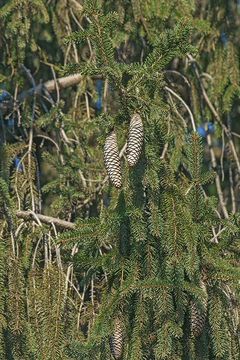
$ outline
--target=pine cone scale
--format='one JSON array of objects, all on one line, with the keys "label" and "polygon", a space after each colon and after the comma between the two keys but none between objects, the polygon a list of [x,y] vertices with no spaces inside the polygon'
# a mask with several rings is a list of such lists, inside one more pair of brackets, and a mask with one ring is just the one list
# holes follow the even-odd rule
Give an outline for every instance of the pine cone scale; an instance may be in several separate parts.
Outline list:
[{"label": "pine cone scale", "polygon": [[131,119],[130,124],[128,136],[127,149],[127,161],[130,167],[131,166],[135,166],[140,156],[143,142],[143,124],[141,118],[138,114],[134,114]]},{"label": "pine cone scale", "polygon": [[191,307],[191,325],[193,333],[195,337],[199,336],[202,332],[204,327],[207,313],[207,296],[206,287],[204,283],[202,282],[201,281],[200,286],[205,293],[206,293],[206,297],[203,302],[203,308],[201,312],[196,306],[194,302],[192,302]]},{"label": "pine cone scale", "polygon": [[115,326],[114,333],[109,336],[109,343],[111,352],[115,360],[117,360],[121,358],[123,347],[123,342],[122,329],[121,324],[118,318],[117,318],[115,322]]},{"label": "pine cone scale", "polygon": [[104,161],[108,176],[115,187],[120,188],[122,184],[121,168],[119,155],[116,135],[114,131],[112,131],[107,135],[104,147]]}]

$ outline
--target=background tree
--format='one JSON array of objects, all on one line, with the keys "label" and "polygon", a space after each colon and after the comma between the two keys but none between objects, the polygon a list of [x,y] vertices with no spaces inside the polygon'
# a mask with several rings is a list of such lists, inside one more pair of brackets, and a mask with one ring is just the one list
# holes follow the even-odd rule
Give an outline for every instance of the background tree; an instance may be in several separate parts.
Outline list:
[{"label": "background tree", "polygon": [[[111,335],[111,348],[116,358],[133,359],[239,359],[239,329],[237,303],[239,296],[239,238],[239,126],[237,121],[239,112],[238,5],[236,1],[225,2],[180,0],[175,2],[159,1],[90,1],[65,0],[57,1],[2,1],[0,30],[1,62],[0,69],[1,91],[0,109],[1,131],[1,244],[0,355],[7,359],[39,359],[112,358],[107,336]],[[103,150],[106,137],[114,128],[121,158],[122,186],[118,191],[109,183],[103,163]],[[144,143],[137,165],[129,169],[125,153],[130,120],[137,113],[143,122]]]}]

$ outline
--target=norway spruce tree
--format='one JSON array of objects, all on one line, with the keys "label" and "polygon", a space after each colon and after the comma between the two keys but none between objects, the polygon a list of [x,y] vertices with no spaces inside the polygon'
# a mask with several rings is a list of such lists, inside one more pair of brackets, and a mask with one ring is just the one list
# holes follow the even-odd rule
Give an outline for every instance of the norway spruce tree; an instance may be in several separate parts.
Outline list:
[{"label": "norway spruce tree", "polygon": [[0,359],[118,359],[123,360],[160,359],[239,359],[239,213],[239,127],[237,122],[239,102],[239,83],[237,2],[193,1],[138,0],[106,1],[95,0],[25,1],[4,1],[0,12],[1,44],[2,50],[0,106],[1,133],[0,164],[0,240]]}]

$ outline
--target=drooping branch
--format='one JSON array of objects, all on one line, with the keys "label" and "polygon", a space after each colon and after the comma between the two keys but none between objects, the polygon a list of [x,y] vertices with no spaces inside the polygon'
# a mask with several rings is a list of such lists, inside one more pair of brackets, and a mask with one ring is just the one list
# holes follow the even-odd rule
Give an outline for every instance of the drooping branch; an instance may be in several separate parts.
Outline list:
[{"label": "drooping branch", "polygon": [[193,57],[189,54],[187,54],[187,56],[190,61],[193,65],[195,73],[198,79],[203,96],[206,102],[214,117],[218,122],[221,126],[223,130],[229,141],[230,147],[234,158],[236,162],[238,172],[240,175],[240,163],[234,144],[232,139],[232,135],[231,130],[227,128],[227,127],[222,121],[219,114],[218,113],[211,102],[205,89],[203,85],[201,77],[199,73],[197,64]]}]

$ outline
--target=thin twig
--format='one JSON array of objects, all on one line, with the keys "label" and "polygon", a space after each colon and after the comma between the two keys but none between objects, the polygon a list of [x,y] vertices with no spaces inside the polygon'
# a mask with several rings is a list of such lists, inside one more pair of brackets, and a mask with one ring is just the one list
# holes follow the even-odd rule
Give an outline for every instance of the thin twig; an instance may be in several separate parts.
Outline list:
[{"label": "thin twig", "polygon": [[18,227],[15,232],[15,237],[17,238],[20,231],[25,224],[25,223],[23,220],[20,225]]},{"label": "thin twig", "polygon": [[[32,210],[35,211],[35,201],[33,187],[32,181],[32,177],[31,168],[32,168],[31,163],[31,157],[33,142],[33,125],[35,114],[36,95],[34,90],[34,94],[32,108],[32,115],[30,125],[29,135],[28,152],[28,177],[30,190],[31,196],[32,206]],[[30,70],[28,69],[22,64],[22,67],[32,84],[34,89],[36,88],[35,80],[31,74]]]},{"label": "thin twig", "polygon": [[60,149],[58,145],[53,139],[48,136],[41,134],[36,134],[38,135],[34,135],[34,137],[40,137],[48,140],[52,142],[56,147],[58,152],[60,151]]},{"label": "thin twig", "polygon": [[[236,211],[236,200],[234,190],[233,176],[232,169],[232,161],[230,156],[229,167],[229,174],[230,190],[232,202],[232,213],[234,214]],[[231,117],[229,113],[227,115],[227,122],[229,131],[231,131]]]},{"label": "thin twig", "polygon": [[[221,187],[220,177],[219,176],[217,172],[216,173],[215,180],[217,192],[218,194],[219,200],[224,216],[228,219],[229,217],[227,209],[225,205],[223,194]],[[215,170],[217,168],[217,164],[215,155],[214,151],[212,147],[211,135],[209,134],[207,134],[207,141],[209,148],[211,159],[212,165]]]},{"label": "thin twig", "polygon": [[164,86],[164,89],[171,93],[174,96],[182,103],[188,112],[191,120],[193,131],[196,132],[196,128],[194,118],[192,113],[190,109],[183,99],[176,93],[173,90],[166,86]]},{"label": "thin twig", "polygon": [[171,95],[169,92],[168,96],[170,100],[172,107],[173,110],[180,119],[182,121],[185,131],[187,131],[187,123],[178,110],[176,105],[173,100]]},{"label": "thin twig", "polygon": [[220,161],[221,167],[222,179],[222,183],[224,180],[224,175],[223,162],[224,152],[225,146],[225,142],[224,133],[222,129],[222,145],[221,154]]},{"label": "thin twig", "polygon": [[[62,273],[63,273],[63,269],[61,257],[60,248],[60,244],[55,244],[55,248],[57,261],[58,266]],[[52,226],[54,230],[54,234],[56,238],[58,235],[56,228],[54,223],[52,221]]]},{"label": "thin twig", "polygon": [[35,212],[31,210],[29,210],[29,215],[30,213],[33,217],[33,218],[40,227],[42,227],[42,225],[40,219],[37,215],[38,214],[33,213]]},{"label": "thin twig", "polygon": [[232,203],[232,212],[233,214],[236,213],[236,199],[234,191],[233,182],[232,166],[232,162],[230,160],[229,169],[229,176],[230,188]]},{"label": "thin twig", "polygon": [[[167,141],[164,145],[164,147],[161,155],[160,158],[161,159],[163,160],[164,159],[168,149],[169,142]],[[169,135],[171,127],[170,126],[170,118],[168,115],[168,126],[167,135]]]},{"label": "thin twig", "polygon": [[218,244],[218,237],[225,229],[226,231],[226,227],[225,227],[221,229],[215,236],[210,239],[210,242],[217,242]]},{"label": "thin twig", "polygon": [[[72,264],[68,265],[67,272],[65,276],[66,276],[65,291],[65,293],[64,297],[66,300],[68,289],[68,282],[70,282],[70,275],[71,273],[73,268],[73,264],[71,263]],[[78,248],[77,244],[75,244],[72,249],[71,256],[72,259],[77,252],[78,252]],[[59,245],[60,247],[60,244]]]},{"label": "thin twig", "polygon": [[103,108],[104,113],[107,113],[107,100],[106,102],[108,91],[108,79],[105,79],[104,86],[104,92],[103,96],[104,102],[103,106],[104,104],[104,110]]},{"label": "thin twig", "polygon": [[191,87],[190,83],[186,76],[179,72],[175,70],[165,70],[164,69],[163,74],[171,74],[176,75],[183,79],[183,81],[187,84],[189,88]]},{"label": "thin twig", "polygon": [[60,95],[59,86],[57,81],[56,74],[54,70],[53,66],[51,66],[51,70],[53,75],[54,81],[55,86],[57,94],[57,103],[59,103],[60,99]]},{"label": "thin twig", "polygon": [[[70,8],[70,12],[74,20],[78,26],[81,30],[85,30],[84,29],[81,24],[77,19],[72,9],[73,8]],[[88,46],[89,46],[90,55],[90,59],[94,58],[95,57],[89,37],[87,37]]]},{"label": "thin twig", "polygon": [[[2,131],[2,144],[4,144],[5,146],[6,142],[6,132],[5,125],[3,119],[3,117],[1,109],[0,110],[0,116]],[[0,104],[1,106],[1,102]]]},{"label": "thin twig", "polygon": [[[65,141],[68,146],[68,147],[72,154],[73,152],[74,154],[74,150],[71,143],[66,134],[63,128],[60,128],[60,131]],[[87,186],[85,177],[84,176],[82,171],[80,170],[82,169],[78,169],[78,172],[82,181],[83,187],[86,187]]]}]

